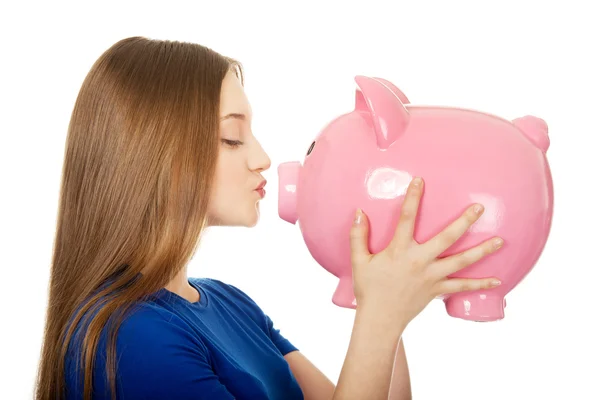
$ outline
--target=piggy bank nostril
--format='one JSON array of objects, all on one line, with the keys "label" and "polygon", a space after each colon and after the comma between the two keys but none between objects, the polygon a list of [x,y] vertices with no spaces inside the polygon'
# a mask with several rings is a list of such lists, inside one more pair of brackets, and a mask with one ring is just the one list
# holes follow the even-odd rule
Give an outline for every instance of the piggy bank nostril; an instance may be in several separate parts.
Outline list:
[{"label": "piggy bank nostril", "polygon": [[308,150],[307,155],[307,156],[310,155],[310,154],[312,151],[315,145],[315,141],[313,141]]},{"label": "piggy bank nostril", "polygon": [[278,203],[278,211],[280,218],[292,224],[296,224],[298,219],[297,206],[297,187],[299,176],[298,176],[302,168],[300,162],[284,162],[278,166],[279,186]]}]

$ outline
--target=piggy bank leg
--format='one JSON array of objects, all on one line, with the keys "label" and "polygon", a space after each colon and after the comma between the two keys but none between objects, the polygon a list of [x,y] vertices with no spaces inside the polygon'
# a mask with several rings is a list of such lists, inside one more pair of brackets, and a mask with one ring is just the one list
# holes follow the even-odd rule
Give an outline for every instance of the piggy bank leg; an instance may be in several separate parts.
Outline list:
[{"label": "piggy bank leg", "polygon": [[346,308],[356,309],[356,303],[353,286],[353,281],[351,276],[341,276],[339,282],[332,299],[333,303],[338,306]]},{"label": "piggy bank leg", "polygon": [[450,295],[444,299],[446,310],[450,316],[467,320],[484,322],[485,321],[494,321],[504,319],[504,309],[507,305],[503,294],[497,293],[473,292],[462,292]]}]

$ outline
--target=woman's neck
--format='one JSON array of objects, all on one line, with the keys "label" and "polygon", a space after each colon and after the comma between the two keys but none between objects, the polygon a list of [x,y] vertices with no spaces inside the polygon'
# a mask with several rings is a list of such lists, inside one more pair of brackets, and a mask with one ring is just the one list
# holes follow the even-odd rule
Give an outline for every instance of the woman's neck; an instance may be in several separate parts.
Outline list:
[{"label": "woman's neck", "polygon": [[191,302],[197,302],[200,296],[199,292],[193,287],[192,287],[188,281],[187,272],[187,267],[184,267],[164,288],[168,290]]}]

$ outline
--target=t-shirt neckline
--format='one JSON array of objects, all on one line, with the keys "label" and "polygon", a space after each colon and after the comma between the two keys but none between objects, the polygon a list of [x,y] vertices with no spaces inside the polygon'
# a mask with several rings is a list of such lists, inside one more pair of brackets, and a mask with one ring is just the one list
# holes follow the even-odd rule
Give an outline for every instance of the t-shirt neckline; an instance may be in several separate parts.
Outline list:
[{"label": "t-shirt neckline", "polygon": [[196,282],[192,279],[188,277],[188,283],[199,292],[199,300],[194,302],[190,302],[190,301],[171,291],[165,288],[161,288],[161,292],[162,292],[169,298],[174,299],[178,302],[183,303],[189,306],[193,306],[203,308],[207,308],[209,301],[206,291]]}]

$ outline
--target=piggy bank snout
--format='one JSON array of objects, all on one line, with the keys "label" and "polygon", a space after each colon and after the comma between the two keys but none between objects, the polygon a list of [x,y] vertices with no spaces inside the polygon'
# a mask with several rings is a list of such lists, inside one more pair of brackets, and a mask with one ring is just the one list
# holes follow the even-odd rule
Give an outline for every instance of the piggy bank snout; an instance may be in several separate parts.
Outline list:
[{"label": "piggy bank snout", "polygon": [[297,208],[297,187],[298,177],[301,167],[300,162],[293,161],[295,162],[287,162],[283,163],[278,166],[279,189],[278,196],[278,213],[280,218],[292,224],[296,223],[298,219]]}]

